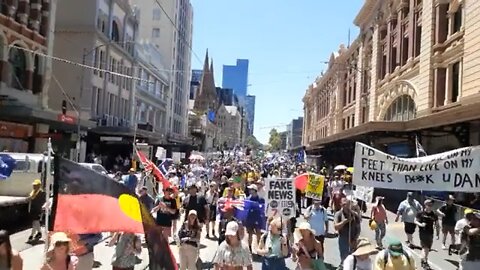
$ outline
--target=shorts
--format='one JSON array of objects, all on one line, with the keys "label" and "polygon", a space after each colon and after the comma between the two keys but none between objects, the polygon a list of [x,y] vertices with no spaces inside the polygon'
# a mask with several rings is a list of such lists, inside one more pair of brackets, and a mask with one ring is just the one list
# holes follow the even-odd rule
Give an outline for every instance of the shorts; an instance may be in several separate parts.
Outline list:
[{"label": "shorts", "polygon": [[420,237],[420,244],[422,248],[426,248],[431,249],[433,242],[433,238],[434,238],[433,234],[420,233],[419,235]]},{"label": "shorts", "polygon": [[442,225],[442,231],[444,234],[449,233],[453,235],[455,232],[455,226],[449,225],[444,225],[446,224]]},{"label": "shorts", "polygon": [[215,222],[217,213],[217,205],[212,204],[209,206],[210,210],[209,221],[214,222]]},{"label": "shorts", "polygon": [[414,233],[416,229],[416,227],[415,223],[405,222],[404,223],[404,230],[406,234],[414,234]]}]

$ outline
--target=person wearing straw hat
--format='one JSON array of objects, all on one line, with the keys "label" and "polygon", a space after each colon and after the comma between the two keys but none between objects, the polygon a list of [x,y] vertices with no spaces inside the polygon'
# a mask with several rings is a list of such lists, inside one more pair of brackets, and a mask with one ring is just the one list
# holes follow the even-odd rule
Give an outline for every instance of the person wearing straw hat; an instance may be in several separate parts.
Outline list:
[{"label": "person wearing straw hat", "polygon": [[65,270],[63,269],[71,270],[75,269],[76,262],[76,258],[70,255],[71,247],[71,239],[63,232],[57,232],[50,236],[50,243],[48,248],[45,262],[41,269],[42,270]]},{"label": "person wearing straw hat", "polygon": [[356,250],[345,259],[343,263],[343,270],[372,270],[372,263],[371,256],[378,253],[378,250],[370,243],[368,239],[364,238],[359,238],[357,242],[357,246]]},{"label": "person wearing straw hat", "polygon": [[31,220],[32,224],[32,228],[31,233],[28,239],[28,243],[34,240],[38,240],[42,238],[41,227],[40,222],[43,211],[42,208],[46,201],[46,194],[42,188],[42,183],[40,179],[37,179],[32,182],[32,190],[30,193],[28,198],[29,204],[28,208],[29,212],[29,216]]},{"label": "person wearing straw hat", "polygon": [[308,270],[324,269],[323,260],[323,251],[321,243],[315,239],[316,232],[311,228],[310,224],[306,222],[302,222],[297,227],[294,232],[294,243],[292,255],[292,260],[298,263],[297,269]]}]

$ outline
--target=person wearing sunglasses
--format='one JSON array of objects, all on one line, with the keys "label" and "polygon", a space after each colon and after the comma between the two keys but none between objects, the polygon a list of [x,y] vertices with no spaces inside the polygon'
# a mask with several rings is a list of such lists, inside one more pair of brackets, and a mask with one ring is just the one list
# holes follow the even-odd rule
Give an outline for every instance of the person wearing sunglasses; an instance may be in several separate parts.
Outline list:
[{"label": "person wearing sunglasses", "polygon": [[0,230],[0,270],[23,270],[23,261],[18,252],[12,249],[10,240],[8,232],[4,230]]}]

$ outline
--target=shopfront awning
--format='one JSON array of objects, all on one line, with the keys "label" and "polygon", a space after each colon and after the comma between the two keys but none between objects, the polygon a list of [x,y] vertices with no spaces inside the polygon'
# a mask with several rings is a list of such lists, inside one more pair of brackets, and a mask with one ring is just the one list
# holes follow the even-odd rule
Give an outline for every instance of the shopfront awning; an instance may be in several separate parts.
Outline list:
[{"label": "shopfront awning", "polygon": [[321,139],[311,142],[307,149],[308,150],[317,149],[325,145],[344,140],[357,138],[363,135],[367,135],[375,133],[386,133],[384,132],[401,133],[418,132],[423,130],[427,130],[432,128],[446,126],[480,119],[480,105],[477,104],[461,105],[451,108],[431,113],[414,119],[409,121],[399,122],[391,122],[381,121],[369,122]]}]

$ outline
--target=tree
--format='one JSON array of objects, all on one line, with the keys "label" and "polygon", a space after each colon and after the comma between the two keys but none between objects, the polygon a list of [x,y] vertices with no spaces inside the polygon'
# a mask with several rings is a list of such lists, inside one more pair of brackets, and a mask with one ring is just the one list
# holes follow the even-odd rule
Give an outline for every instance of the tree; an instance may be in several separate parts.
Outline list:
[{"label": "tree", "polygon": [[261,149],[263,148],[263,144],[262,144],[257,140],[255,136],[251,135],[249,135],[246,139],[246,145],[252,149]]},{"label": "tree", "polygon": [[281,148],[282,140],[280,134],[274,127],[270,132],[269,134],[270,134],[269,142],[270,148],[269,150],[272,151],[279,151]]}]

